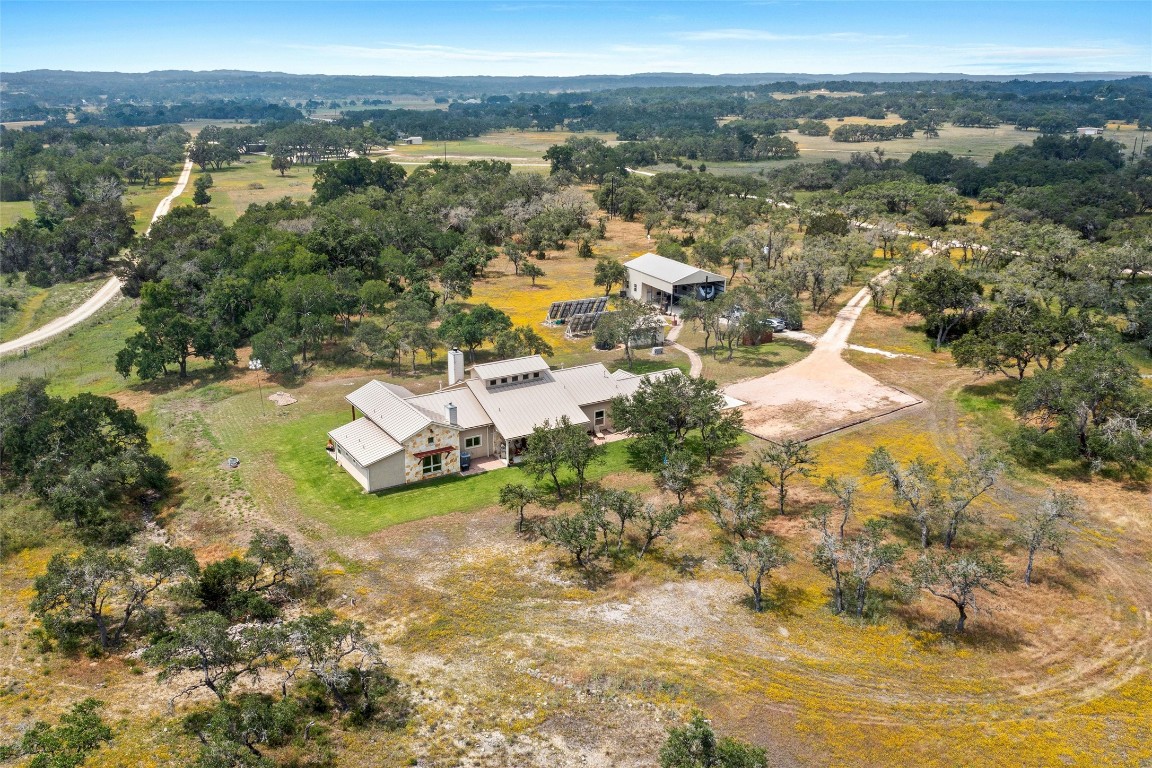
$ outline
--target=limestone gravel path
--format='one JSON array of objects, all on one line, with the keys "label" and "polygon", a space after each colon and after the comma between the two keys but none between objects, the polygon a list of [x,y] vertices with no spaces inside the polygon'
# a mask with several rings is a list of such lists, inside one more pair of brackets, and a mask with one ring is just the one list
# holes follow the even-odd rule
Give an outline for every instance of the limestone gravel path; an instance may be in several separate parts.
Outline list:
[{"label": "limestone gravel path", "polygon": [[[0,356],[24,350],[43,343],[86,320],[119,296],[122,284],[118,277],[113,276],[88,300],[71,312],[44,325],[20,337],[0,345]],[[192,169],[192,163],[189,158],[185,163],[181,174],[174,189],[158,204],[150,222],[149,229],[159,218],[168,213],[173,202],[186,188]]]}]

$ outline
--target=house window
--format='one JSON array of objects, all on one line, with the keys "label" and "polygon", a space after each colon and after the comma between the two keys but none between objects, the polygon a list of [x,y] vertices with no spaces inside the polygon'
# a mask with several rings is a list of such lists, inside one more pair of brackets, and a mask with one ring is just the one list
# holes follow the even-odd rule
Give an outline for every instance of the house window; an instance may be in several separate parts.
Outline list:
[{"label": "house window", "polygon": [[594,425],[597,427],[602,427],[605,423],[606,412],[603,410],[598,410],[594,412]]},{"label": "house window", "polygon": [[434,441],[435,441],[434,437],[428,437],[426,441],[426,444],[430,446],[434,445]]},{"label": "house window", "polygon": [[495,386],[497,383],[498,382],[494,379],[490,381],[490,386]]},{"label": "house window", "polygon": [[422,463],[423,474],[433,474],[441,472],[443,468],[442,458],[442,454],[434,454],[423,458]]},{"label": "house window", "polygon": [[533,374],[533,378],[539,378],[540,374],[539,372],[534,372]]},{"label": "house window", "polygon": [[468,449],[482,446],[482,436],[478,435],[476,436],[468,437],[465,441],[465,448]]},{"label": "house window", "polygon": [[507,377],[502,377],[500,380],[501,385],[502,384],[506,384],[508,382],[508,378]]},{"label": "house window", "polygon": [[518,375],[515,375],[511,377],[511,381],[513,382],[517,382],[519,378]]}]

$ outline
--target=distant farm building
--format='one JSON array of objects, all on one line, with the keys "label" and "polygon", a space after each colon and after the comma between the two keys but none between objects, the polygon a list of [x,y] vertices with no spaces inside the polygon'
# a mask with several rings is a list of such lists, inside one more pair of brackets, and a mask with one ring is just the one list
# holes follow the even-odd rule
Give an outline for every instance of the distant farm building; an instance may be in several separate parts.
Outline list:
[{"label": "distant farm building", "polygon": [[1077,135],[1088,136],[1099,136],[1104,134],[1105,130],[1104,128],[1094,127],[1081,127],[1077,129]]},{"label": "distant farm building", "polygon": [[418,136],[413,136],[402,139],[402,143],[409,145],[421,145],[423,141],[422,137]]},{"label": "distant farm building", "polygon": [[643,380],[682,374],[676,368],[640,375],[619,371],[611,373],[600,363],[554,370],[538,355],[475,365],[466,379],[463,353],[454,348],[449,354],[449,387],[429,394],[405,396],[399,388],[375,380],[345,396],[352,407],[353,421],[328,432],[330,455],[369,492],[460,472],[462,463],[490,456],[506,464],[515,463],[534,427],[565,417],[595,435],[611,429],[610,406],[613,397],[633,395]]},{"label": "distant farm building", "polygon": [[624,264],[628,272],[627,295],[636,301],[657,306],[667,312],[684,298],[708,301],[719,297],[725,291],[726,279],[721,275],[651,253],[647,253]]}]

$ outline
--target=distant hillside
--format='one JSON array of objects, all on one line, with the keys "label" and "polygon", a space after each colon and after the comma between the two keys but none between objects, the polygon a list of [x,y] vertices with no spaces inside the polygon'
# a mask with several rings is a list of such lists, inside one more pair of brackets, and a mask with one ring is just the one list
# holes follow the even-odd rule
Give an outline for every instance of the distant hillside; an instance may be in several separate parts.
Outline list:
[{"label": "distant hillside", "polygon": [[865,83],[903,83],[925,81],[1009,81],[1015,79],[1042,82],[1076,82],[1120,79],[1149,73],[1046,73],[994,76],[979,76],[956,73],[856,73],[840,74],[756,73],[713,75],[686,73],[647,73],[627,75],[592,75],[573,77],[411,77],[300,75],[270,72],[220,71],[159,71],[144,73],[88,72],[35,70],[15,73],[0,73],[0,89],[8,96],[18,94],[40,104],[53,105],[100,102],[166,103],[214,99],[319,100],[408,95],[455,98],[572,91],[599,91],[624,88],[734,86],[777,84],[809,85],[836,82]]}]

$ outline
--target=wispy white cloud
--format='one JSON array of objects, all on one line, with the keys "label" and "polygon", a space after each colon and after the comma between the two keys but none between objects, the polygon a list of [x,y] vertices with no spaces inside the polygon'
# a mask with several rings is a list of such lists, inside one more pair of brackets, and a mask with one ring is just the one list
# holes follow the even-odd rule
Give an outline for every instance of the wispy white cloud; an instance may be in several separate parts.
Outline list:
[{"label": "wispy white cloud", "polygon": [[721,29],[703,30],[680,33],[677,37],[690,41],[747,41],[770,42],[800,41],[851,42],[864,42],[887,41],[906,39],[906,35],[870,34],[855,32],[834,32],[803,34],[779,33],[761,29],[735,28],[725,28]]}]

